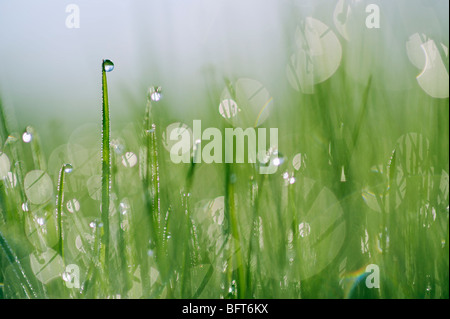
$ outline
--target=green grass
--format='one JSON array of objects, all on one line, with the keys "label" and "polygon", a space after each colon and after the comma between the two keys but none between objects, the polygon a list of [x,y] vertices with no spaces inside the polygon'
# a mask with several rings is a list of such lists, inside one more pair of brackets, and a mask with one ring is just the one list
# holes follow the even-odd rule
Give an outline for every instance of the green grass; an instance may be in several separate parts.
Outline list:
[{"label": "green grass", "polygon": [[[449,289],[448,148],[448,99],[432,99],[416,86],[403,95],[381,89],[374,73],[361,84],[348,79],[341,68],[331,79],[315,86],[316,94],[308,95],[273,85],[271,91],[278,92],[281,111],[274,110],[264,127],[279,127],[279,149],[285,158],[275,175],[260,175],[256,164],[173,164],[164,148],[163,132],[168,124],[179,121],[189,124],[200,117],[193,112],[191,118],[177,118],[169,113],[170,106],[164,100],[154,101],[148,96],[146,105],[139,106],[142,112],[135,122],[117,124],[111,132],[110,114],[116,106],[109,107],[106,71],[102,62],[102,124],[97,136],[89,137],[98,147],[92,150],[86,145],[70,145],[57,157],[57,167],[48,165],[53,154],[44,154],[36,130],[30,143],[21,142],[18,129],[9,125],[4,107],[0,104],[1,153],[8,157],[15,182],[8,178],[0,180],[0,294],[3,298],[202,298],[448,298]],[[201,115],[202,125],[223,129],[228,126],[217,112],[224,83],[210,83],[211,108]],[[26,185],[25,178],[31,170],[40,170],[49,176],[56,187],[50,197],[40,201],[44,186],[30,194],[42,179]],[[365,286],[364,268],[371,263],[380,267],[380,289],[370,289]],[[66,266],[76,264],[80,270],[80,288],[68,288],[61,276]],[[292,161],[297,153],[303,154],[300,170],[293,167]],[[134,166],[124,157],[126,152],[133,152],[138,159]],[[282,177],[285,172],[296,180],[291,185]],[[15,142],[5,143],[9,137],[18,137]],[[69,164],[74,167],[71,173],[65,174]],[[93,175],[100,178],[94,183]]]}]

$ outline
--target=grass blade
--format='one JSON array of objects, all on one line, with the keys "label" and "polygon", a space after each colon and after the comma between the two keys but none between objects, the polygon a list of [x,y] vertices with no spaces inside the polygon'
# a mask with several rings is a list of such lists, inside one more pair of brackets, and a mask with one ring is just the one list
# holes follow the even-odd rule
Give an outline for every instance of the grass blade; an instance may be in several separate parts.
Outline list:
[{"label": "grass blade", "polygon": [[101,215],[101,219],[103,226],[103,233],[101,238],[102,250],[102,257],[101,257],[107,273],[107,266],[109,259],[109,214],[110,198],[111,176],[111,167],[110,144],[110,116],[109,109],[108,94],[106,70],[113,70],[108,68],[112,62],[108,60],[103,60],[102,65],[102,144],[101,148],[102,160],[102,177],[101,181],[102,185],[101,204],[102,202]]}]

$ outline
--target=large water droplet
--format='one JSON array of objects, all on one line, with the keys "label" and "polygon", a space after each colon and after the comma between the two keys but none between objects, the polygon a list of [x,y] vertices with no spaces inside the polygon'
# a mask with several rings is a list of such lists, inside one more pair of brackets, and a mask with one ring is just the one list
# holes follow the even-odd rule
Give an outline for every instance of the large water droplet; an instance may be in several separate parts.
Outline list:
[{"label": "large water droplet", "polygon": [[105,72],[109,72],[113,70],[114,68],[114,63],[110,60],[104,60],[103,63],[103,68]]},{"label": "large water droplet", "polygon": [[28,143],[30,143],[32,139],[32,137],[33,137],[31,133],[27,132],[24,132],[22,136],[22,138],[23,142]]},{"label": "large water droplet", "polygon": [[149,95],[151,100],[157,102],[155,101],[159,101],[162,97],[161,91],[161,87],[151,87],[149,90]]},{"label": "large water droplet", "polygon": [[70,164],[64,164],[64,172],[67,173],[71,173],[73,170],[73,166]]}]

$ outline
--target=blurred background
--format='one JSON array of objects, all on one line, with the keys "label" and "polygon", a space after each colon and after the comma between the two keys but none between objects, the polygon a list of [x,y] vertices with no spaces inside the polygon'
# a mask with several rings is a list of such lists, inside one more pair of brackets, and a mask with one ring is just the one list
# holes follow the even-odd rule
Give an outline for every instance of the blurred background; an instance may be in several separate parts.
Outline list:
[{"label": "blurred background", "polygon": [[[418,85],[414,77],[421,72],[414,68],[408,58],[405,44],[414,33],[421,33],[448,47],[448,0],[424,1],[420,0],[374,1],[352,0],[344,1],[322,0],[211,1],[203,0],[173,1],[59,1],[55,0],[27,1],[12,1],[0,0],[0,93],[4,104],[20,130],[31,123],[43,135],[46,145],[63,142],[73,129],[86,122],[99,123],[101,99],[100,63],[102,59],[112,59],[116,67],[109,80],[113,123],[121,119],[130,119],[143,111],[148,87],[152,85],[162,86],[168,111],[182,118],[188,114],[198,119],[205,108],[218,108],[218,101],[210,101],[209,96],[214,86],[225,87],[224,78],[249,77],[261,82],[275,98],[277,114],[281,115],[291,102],[282,99],[289,84],[284,70],[295,46],[295,31],[301,20],[308,16],[318,19],[333,30],[344,45],[349,61],[355,63],[342,66],[344,70],[362,79],[369,73],[376,73],[373,80],[387,89],[402,90]],[[369,29],[365,26],[366,6],[372,3],[378,4],[381,12],[381,29]],[[65,21],[71,13],[65,10],[70,3],[79,7],[79,28],[68,28]],[[50,125],[58,131],[57,136],[44,128]],[[346,13],[349,7],[347,18],[340,20],[339,11]]]}]

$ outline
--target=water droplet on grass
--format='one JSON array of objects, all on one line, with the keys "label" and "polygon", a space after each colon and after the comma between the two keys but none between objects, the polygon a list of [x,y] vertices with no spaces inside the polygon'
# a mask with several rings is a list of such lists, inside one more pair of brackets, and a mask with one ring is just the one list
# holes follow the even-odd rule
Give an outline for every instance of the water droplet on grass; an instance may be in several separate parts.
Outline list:
[{"label": "water droplet on grass", "polygon": [[151,87],[149,90],[149,96],[151,100],[156,102],[160,100],[162,97],[161,91],[161,87]]},{"label": "water droplet on grass", "polygon": [[272,154],[272,158],[271,160],[273,165],[275,166],[279,166],[284,163],[285,159],[283,155],[279,152],[276,149]]},{"label": "water droplet on grass", "polygon": [[64,172],[67,173],[71,173],[73,170],[73,166],[70,164],[65,164],[64,167]]},{"label": "water droplet on grass", "polygon": [[113,70],[114,68],[114,63],[110,60],[104,60],[103,63],[103,68],[105,72],[109,72]]},{"label": "water droplet on grass", "polygon": [[22,138],[23,142],[28,143],[30,143],[31,142],[33,137],[31,133],[27,132],[24,132],[22,136]]},{"label": "water droplet on grass", "polygon": [[97,219],[93,220],[95,221],[90,222],[89,226],[93,229],[99,228],[103,227],[103,223]]}]

